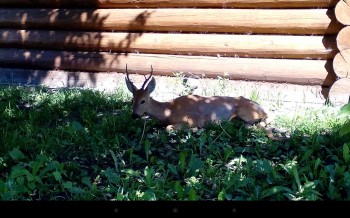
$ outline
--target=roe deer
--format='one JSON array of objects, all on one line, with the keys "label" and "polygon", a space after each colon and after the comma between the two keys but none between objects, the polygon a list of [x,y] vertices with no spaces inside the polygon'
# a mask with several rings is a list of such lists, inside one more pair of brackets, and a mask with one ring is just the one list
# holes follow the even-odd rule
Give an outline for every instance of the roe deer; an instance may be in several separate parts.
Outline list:
[{"label": "roe deer", "polygon": [[188,125],[190,127],[202,127],[209,122],[216,122],[224,120],[231,120],[235,118],[239,118],[249,125],[259,123],[258,127],[263,129],[269,138],[273,140],[281,140],[273,135],[272,131],[265,126],[268,124],[268,115],[261,106],[257,103],[241,96],[237,97],[220,96],[204,97],[196,95],[191,95],[181,96],[168,102],[159,102],[150,97],[150,94],[154,91],[156,83],[153,74],[153,68],[151,65],[151,73],[147,79],[145,75],[145,80],[141,88],[137,89],[135,85],[130,80],[128,71],[126,65],[126,75],[125,79],[128,90],[133,94],[132,113],[132,118],[137,118],[146,114],[154,118],[167,124],[166,130],[176,130],[182,127],[183,124]]}]

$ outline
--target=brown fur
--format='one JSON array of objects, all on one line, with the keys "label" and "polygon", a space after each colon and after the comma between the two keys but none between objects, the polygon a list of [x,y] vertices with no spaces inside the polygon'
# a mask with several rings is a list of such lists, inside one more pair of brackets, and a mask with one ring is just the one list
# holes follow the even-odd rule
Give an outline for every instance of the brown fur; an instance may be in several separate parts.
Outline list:
[{"label": "brown fur", "polygon": [[[216,122],[224,120],[230,120],[238,118],[250,125],[258,123],[258,127],[263,129],[269,138],[273,140],[281,140],[273,135],[272,131],[266,127],[269,122],[268,115],[261,106],[257,103],[241,96],[237,97],[218,96],[206,97],[195,95],[182,96],[174,99],[168,102],[159,102],[150,97],[150,93],[155,89],[155,81],[151,74],[144,83],[141,89],[137,89],[130,80],[127,72],[126,83],[128,88],[133,94],[133,116],[140,116],[147,114],[154,118],[164,122],[169,125],[166,128],[167,131],[174,130],[181,128],[184,124],[190,127],[202,127],[209,122]],[[149,82],[147,86],[145,86],[147,82]]]}]

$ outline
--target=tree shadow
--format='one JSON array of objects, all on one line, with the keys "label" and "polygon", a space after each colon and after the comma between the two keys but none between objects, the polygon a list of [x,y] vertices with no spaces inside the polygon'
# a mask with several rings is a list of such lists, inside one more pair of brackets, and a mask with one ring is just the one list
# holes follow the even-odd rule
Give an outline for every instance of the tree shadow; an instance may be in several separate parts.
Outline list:
[{"label": "tree shadow", "polygon": [[[81,70],[93,72],[113,69],[120,64],[126,64],[120,60],[129,54],[137,51],[131,49],[131,45],[141,37],[145,30],[146,23],[154,11],[146,9],[142,11],[122,29],[126,29],[125,37],[116,42],[103,35],[111,32],[95,32],[104,27],[108,26],[107,30],[112,31],[113,27],[108,20],[113,10],[109,12],[99,13],[97,9],[70,9],[62,8],[58,9],[48,8],[43,9],[33,8],[25,9],[15,8],[3,9],[2,7],[0,16],[1,20],[0,45],[3,49],[0,55],[2,59],[0,67],[25,68],[46,70],[50,69],[71,70],[78,65]],[[333,9],[328,9],[327,14],[331,20],[326,33],[334,33],[335,30],[340,30],[342,25],[336,20]],[[332,85],[336,79],[330,59],[325,66],[329,73],[325,79],[324,87],[328,87]],[[325,47],[331,49],[335,48],[334,40],[323,39]],[[75,72],[69,79],[78,81],[68,84],[79,85],[79,72]],[[96,86],[96,75],[90,72],[89,79],[92,84]],[[99,7],[99,2],[96,0],[94,5],[93,0],[89,0],[87,5]],[[19,65],[15,60],[23,60],[25,64]],[[0,78],[14,78],[16,74],[6,76]],[[27,81],[35,81],[35,73]],[[74,55],[69,51],[80,51]],[[50,43],[54,38],[56,43]],[[40,1],[43,5],[46,1]],[[69,4],[68,0],[63,2]],[[75,5],[78,1],[73,1]],[[66,5],[56,5],[62,7]],[[40,21],[45,21],[39,25]],[[335,55],[332,52],[330,56]],[[8,83],[9,81],[0,81]],[[108,50],[109,47],[113,49]]]},{"label": "tree shadow", "polygon": [[[74,8],[94,8],[98,7],[103,8],[112,8],[117,6],[121,8],[131,8],[129,7],[138,8],[158,8],[160,4],[164,7],[170,8],[182,8],[186,7],[189,8],[193,7],[198,8],[284,8],[288,7],[293,8],[310,8],[316,5],[314,1],[301,1],[297,4],[293,3],[295,2],[279,1],[272,2],[266,1],[255,1],[251,2],[247,1],[203,1],[190,1],[186,0],[174,1],[144,1],[136,0],[132,1],[128,0],[106,0],[102,1],[92,0],[57,0],[53,1],[43,0],[18,0],[6,1],[2,0],[4,1],[0,1],[0,7],[18,7],[19,3],[25,7],[35,7],[40,8],[40,7],[63,8],[69,7]],[[321,8],[333,7],[337,4],[339,0],[324,0],[317,3],[318,7]],[[131,1],[134,4],[130,4]]]},{"label": "tree shadow", "polygon": [[147,21],[147,20],[153,12],[153,11],[150,12],[146,10],[145,11],[139,14],[129,25],[129,30],[139,29],[139,32],[129,32],[125,38],[118,43],[117,49],[126,53],[127,56],[130,51],[131,44],[135,42],[139,37],[141,37],[144,32],[142,30],[145,25]]},{"label": "tree shadow", "polygon": [[[105,11],[102,13],[96,9],[53,9],[49,8],[41,9],[21,9],[16,8],[12,9],[0,9],[2,13],[1,17],[0,44],[1,53],[0,51],[1,60],[0,65],[3,69],[0,73],[0,83],[6,83],[30,85],[38,85],[50,75],[49,70],[77,70],[76,66],[87,66],[78,68],[90,72],[100,71],[104,68],[108,71],[116,65],[120,64],[120,58],[128,55],[131,51],[130,47],[143,33],[143,28],[152,12],[147,10],[139,14],[132,20],[128,24],[127,31],[138,29],[138,32],[129,32],[125,33],[125,37],[118,41],[112,40],[111,35],[106,36],[112,32],[100,31],[107,25],[111,25],[108,20],[109,16],[113,11]],[[84,81],[81,80],[80,72],[62,72],[66,75],[63,83],[70,87],[83,86],[88,82],[92,87],[96,87],[96,74],[92,73],[88,73],[88,79],[85,75]],[[5,68],[12,68],[12,73],[11,70]]]}]

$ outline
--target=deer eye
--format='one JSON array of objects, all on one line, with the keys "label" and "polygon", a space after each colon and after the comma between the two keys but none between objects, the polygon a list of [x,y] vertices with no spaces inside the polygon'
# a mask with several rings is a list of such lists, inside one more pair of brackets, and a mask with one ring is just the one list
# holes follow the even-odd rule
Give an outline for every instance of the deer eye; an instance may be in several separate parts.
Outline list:
[{"label": "deer eye", "polygon": [[145,102],[145,100],[143,100],[139,103],[142,104],[146,103]]}]

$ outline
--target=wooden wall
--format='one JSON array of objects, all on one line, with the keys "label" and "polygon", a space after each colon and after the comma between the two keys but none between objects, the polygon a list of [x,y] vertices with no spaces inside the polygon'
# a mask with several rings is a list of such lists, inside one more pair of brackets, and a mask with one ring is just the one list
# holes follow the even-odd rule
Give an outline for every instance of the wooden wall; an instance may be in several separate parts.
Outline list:
[{"label": "wooden wall", "polygon": [[[0,67],[17,69],[17,76],[20,69],[41,69],[45,70],[58,69],[73,71],[107,72],[111,71],[124,72],[126,63],[131,72],[144,74],[149,72],[152,64],[155,74],[172,76],[174,71],[214,78],[227,74],[230,79],[287,83],[330,87],[340,79],[349,79],[349,26],[348,1],[340,0],[179,0],[57,0],[0,0]],[[338,93],[337,88],[331,93]],[[332,64],[338,62],[347,64]]]},{"label": "wooden wall", "polygon": [[335,8],[335,12],[337,20],[345,26],[338,34],[336,40],[339,51],[334,58],[333,62],[333,66],[337,79],[331,87],[329,95],[333,102],[339,101],[343,101],[347,99],[349,100],[350,88],[350,25],[350,0],[342,0],[337,4]]}]

